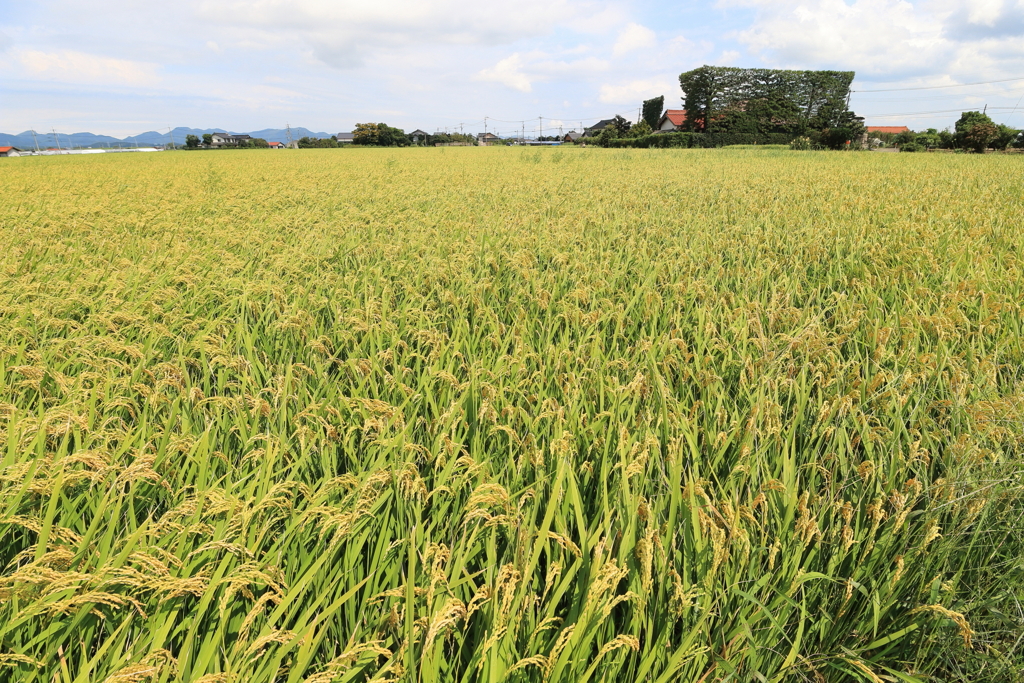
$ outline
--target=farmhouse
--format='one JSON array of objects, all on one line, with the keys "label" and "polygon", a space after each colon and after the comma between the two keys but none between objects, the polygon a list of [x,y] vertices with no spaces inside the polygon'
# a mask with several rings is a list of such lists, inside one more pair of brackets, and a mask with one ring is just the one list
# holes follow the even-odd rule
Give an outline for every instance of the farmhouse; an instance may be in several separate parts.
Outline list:
[{"label": "farmhouse", "polygon": [[2,146],[0,149],[0,157],[19,157],[22,150],[12,146]]},{"label": "farmhouse", "polygon": [[607,120],[602,120],[592,126],[585,128],[583,135],[583,137],[593,137],[602,131],[607,127],[613,123],[615,119],[605,119]]},{"label": "farmhouse", "polygon": [[268,144],[270,149],[283,149],[285,148],[285,144],[281,142],[269,142]]},{"label": "farmhouse", "polygon": [[211,146],[216,147],[239,146],[251,140],[251,136],[244,134],[213,133],[212,136]]},{"label": "farmhouse", "polygon": [[866,129],[868,133],[883,134],[898,134],[908,132],[909,128],[906,126],[868,126]]},{"label": "farmhouse", "polygon": [[657,131],[676,131],[681,130],[686,120],[686,111],[681,109],[679,110],[673,110],[669,109],[661,116],[655,129]]},{"label": "farmhouse", "polygon": [[573,143],[577,141],[582,135],[575,131],[571,131],[562,138],[563,142],[569,143]]},{"label": "farmhouse", "polygon": [[477,136],[478,144],[481,146],[486,146],[490,144],[500,142],[499,136],[489,132],[485,133],[479,134]]},{"label": "farmhouse", "polygon": [[339,144],[351,144],[354,140],[354,134],[351,132],[341,132],[336,135],[336,139]]},{"label": "farmhouse", "polygon": [[428,137],[428,133],[420,129],[417,129],[408,134],[410,138],[413,143],[425,142]]}]

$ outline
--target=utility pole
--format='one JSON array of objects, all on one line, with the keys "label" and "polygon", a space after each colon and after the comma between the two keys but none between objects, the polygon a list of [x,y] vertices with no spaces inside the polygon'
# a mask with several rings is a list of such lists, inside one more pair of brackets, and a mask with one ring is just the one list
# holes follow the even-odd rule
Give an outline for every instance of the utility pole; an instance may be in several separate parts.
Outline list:
[{"label": "utility pole", "polygon": [[460,125],[460,134],[464,134],[464,130],[463,128],[464,124],[460,122],[459,127]]},{"label": "utility pole", "polygon": [[62,151],[60,144],[59,139],[55,131],[55,129],[51,128],[51,133],[52,131],[57,146],[58,148],[58,152],[61,153]]},{"label": "utility pole", "polygon": [[172,149],[174,149],[175,143],[174,144],[173,133],[171,128],[169,125],[168,130]]},{"label": "utility pole", "polygon": [[987,114],[987,102],[984,106],[983,112],[983,116],[985,114]]},{"label": "utility pole", "polygon": [[642,106],[640,107],[638,107],[638,115],[637,124],[639,124],[641,120],[642,114]]},{"label": "utility pole", "polygon": [[539,121],[539,127],[538,142],[541,137],[543,137],[543,117],[538,117]]},{"label": "utility pole", "polygon": [[38,144],[38,141],[36,135],[36,131],[32,130],[31,131],[34,141],[35,149],[38,154],[40,151]]},{"label": "utility pole", "polygon": [[286,123],[286,130],[287,144],[290,149],[293,143],[292,133],[291,132],[289,123]]},{"label": "utility pole", "polygon": [[520,143],[523,144],[525,143],[525,121],[521,121],[522,130],[521,128],[521,134]]},{"label": "utility pole", "polygon": [[484,133],[486,138],[487,132],[487,121],[488,117],[486,115],[484,118],[484,125],[485,129]]}]

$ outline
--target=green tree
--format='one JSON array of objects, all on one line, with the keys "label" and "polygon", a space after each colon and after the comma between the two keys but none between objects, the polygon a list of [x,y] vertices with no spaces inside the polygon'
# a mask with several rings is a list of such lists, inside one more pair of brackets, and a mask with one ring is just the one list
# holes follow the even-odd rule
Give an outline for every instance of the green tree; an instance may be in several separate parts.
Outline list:
[{"label": "green tree", "polygon": [[680,85],[685,94],[684,105],[687,112],[686,130],[701,132],[752,132],[750,118],[745,115],[759,99],[765,101],[761,106],[771,110],[785,104],[784,111],[755,116],[758,133],[784,125],[784,132],[799,132],[803,129],[818,130],[847,128],[857,133],[862,123],[846,106],[855,72],[823,71],[798,71],[704,66],[679,75]]},{"label": "green tree", "polygon": [[633,138],[643,137],[652,134],[653,130],[652,128],[646,120],[641,120],[638,124],[632,125],[627,136]]},{"label": "green tree", "polygon": [[298,147],[302,149],[317,148],[337,148],[338,144],[336,138],[325,138],[303,137],[298,140]]},{"label": "green tree", "polygon": [[915,142],[917,134],[913,131],[907,130],[896,135],[894,142],[901,147],[908,144]]},{"label": "green tree", "polygon": [[664,108],[664,96],[660,96],[643,101],[642,112],[642,121],[647,123],[651,130],[656,129]]},{"label": "green tree", "polygon": [[858,134],[855,130],[845,127],[838,127],[825,130],[821,135],[821,143],[830,149],[837,150],[843,150],[852,148],[854,140],[857,138]]},{"label": "green tree", "polygon": [[924,132],[916,134],[914,141],[917,144],[927,149],[932,148],[937,148],[942,146],[942,140],[939,132],[933,128],[929,128]]},{"label": "green tree", "polygon": [[374,123],[357,123],[353,130],[353,144],[374,146],[378,144],[379,132],[378,124]]},{"label": "green tree", "polygon": [[377,144],[380,146],[397,146],[401,147],[409,144],[408,138],[402,129],[391,127],[384,123],[377,123],[378,133],[378,140]]},{"label": "green tree", "polygon": [[1010,146],[1017,138],[1021,131],[1002,124],[997,126],[997,133],[990,145],[995,149],[1000,150],[1004,150]]},{"label": "green tree", "polygon": [[963,136],[963,140],[965,147],[972,149],[977,153],[983,153],[988,146],[993,143],[998,136],[999,132],[997,127],[993,124],[989,123],[978,123],[970,128]]},{"label": "green tree", "polygon": [[[998,133],[998,129],[992,121],[985,113],[977,111],[963,112],[954,127],[956,143],[961,147],[973,150],[980,153],[995,139]],[[982,126],[979,130],[975,131],[978,126]]]},{"label": "green tree", "polygon": [[616,138],[626,137],[628,134],[632,125],[631,122],[621,116],[617,115],[607,127],[613,130],[614,136]]},{"label": "green tree", "polygon": [[203,145],[208,147],[212,145],[212,134],[208,133],[202,135]]},{"label": "green tree", "polygon": [[248,141],[248,146],[254,148],[263,148],[261,149],[269,148],[269,143],[265,139],[259,138],[254,138]]},{"label": "green tree", "polygon": [[185,147],[189,149],[195,149],[199,147],[200,141],[196,135],[192,134],[188,134],[186,137]]}]

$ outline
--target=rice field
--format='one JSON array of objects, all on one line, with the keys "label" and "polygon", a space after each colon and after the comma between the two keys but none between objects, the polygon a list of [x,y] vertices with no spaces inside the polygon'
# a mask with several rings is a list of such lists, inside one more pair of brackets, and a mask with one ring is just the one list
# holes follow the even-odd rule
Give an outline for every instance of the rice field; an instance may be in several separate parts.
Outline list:
[{"label": "rice field", "polygon": [[840,682],[1020,681],[1024,647],[1024,237],[1024,158],[988,155],[889,155],[752,150],[442,149],[106,155],[2,160],[0,179],[0,680],[43,683],[448,681],[499,682]]}]

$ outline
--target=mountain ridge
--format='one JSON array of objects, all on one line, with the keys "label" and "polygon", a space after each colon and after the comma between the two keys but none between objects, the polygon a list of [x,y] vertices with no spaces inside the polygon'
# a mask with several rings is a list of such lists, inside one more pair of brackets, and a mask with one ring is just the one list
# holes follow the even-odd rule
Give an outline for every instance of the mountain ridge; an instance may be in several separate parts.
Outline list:
[{"label": "mountain ridge", "polygon": [[[57,141],[53,133],[35,133],[34,139],[31,129],[18,134],[0,133],[0,146],[12,146],[25,150],[35,150],[37,142],[40,149],[55,147],[70,148],[124,146],[141,146],[164,145],[173,142],[179,145],[184,144],[186,136],[192,134],[200,137],[204,134],[222,132],[234,134],[247,134],[255,138],[262,138],[270,142],[287,142],[287,129],[264,129],[248,132],[230,131],[224,128],[209,128],[203,129],[179,127],[168,132],[148,131],[135,135],[119,138],[87,132],[69,133],[56,133]],[[297,140],[302,137],[326,138],[333,133],[315,132],[303,127],[293,127],[291,131],[292,139]]]}]

